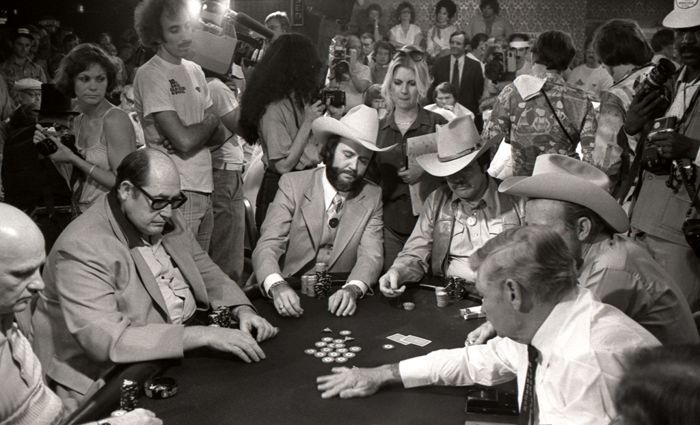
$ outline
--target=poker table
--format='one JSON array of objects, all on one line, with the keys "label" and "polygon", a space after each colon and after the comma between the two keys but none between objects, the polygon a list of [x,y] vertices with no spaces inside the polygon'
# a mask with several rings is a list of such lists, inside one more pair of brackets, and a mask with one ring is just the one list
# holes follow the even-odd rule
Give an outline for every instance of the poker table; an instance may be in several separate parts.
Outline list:
[{"label": "poker table", "polygon": [[[259,313],[280,329],[277,336],[260,344],[267,358],[259,363],[247,364],[232,355],[205,349],[188,352],[184,359],[173,362],[160,362],[156,373],[154,366],[135,365],[141,376],[122,374],[111,379],[112,395],[108,398],[112,408],[116,408],[114,390],[124,375],[143,383],[145,375],[158,374],[174,378],[178,386],[178,393],[171,398],[158,400],[140,396],[139,405],[153,411],[167,424],[321,424],[424,424],[428,423],[463,424],[468,417],[464,411],[467,388],[431,386],[405,390],[401,385],[385,387],[371,397],[352,399],[322,399],[316,387],[316,377],[328,373],[341,364],[327,363],[303,352],[324,337],[342,338],[340,330],[349,330],[354,340],[347,342],[363,349],[341,366],[371,367],[425,354],[438,349],[463,346],[467,333],[477,327],[483,320],[463,320],[458,309],[475,305],[473,301],[451,301],[447,307],[437,308],[433,290],[413,287],[398,299],[389,299],[378,293],[360,300],[355,315],[348,317],[336,317],[327,312],[327,300],[300,295],[304,313],[301,318],[283,318],[278,315],[270,301],[259,297],[253,302]],[[431,340],[427,346],[405,345],[390,341],[386,337],[395,333],[413,335]],[[404,301],[413,301],[416,308],[410,311],[401,308]],[[91,415],[83,415],[80,419],[94,419],[98,414],[94,410]],[[395,348],[387,350],[382,345],[392,343]],[[332,332],[323,332],[328,327]]]}]

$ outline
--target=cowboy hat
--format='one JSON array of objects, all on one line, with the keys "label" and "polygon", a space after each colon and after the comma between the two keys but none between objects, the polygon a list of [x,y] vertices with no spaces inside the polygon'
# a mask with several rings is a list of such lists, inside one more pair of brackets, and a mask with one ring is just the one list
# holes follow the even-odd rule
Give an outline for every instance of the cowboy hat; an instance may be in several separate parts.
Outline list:
[{"label": "cowboy hat", "polygon": [[550,199],[570,202],[588,208],[597,214],[617,232],[626,232],[629,227],[629,220],[623,209],[609,193],[610,181],[606,174],[594,166],[579,160],[567,156],[555,154],[543,154],[536,158],[532,176],[519,176],[506,178],[500,185],[498,190],[507,194],[532,198]]},{"label": "cowboy hat", "polygon": [[312,124],[312,131],[319,141],[325,142],[329,136],[336,135],[357,143],[370,150],[377,152],[383,152],[392,149],[395,145],[383,148],[377,147],[376,142],[378,131],[378,116],[376,110],[365,105],[358,105],[351,109],[339,120],[329,117],[320,117],[314,120]]},{"label": "cowboy hat", "polygon": [[419,156],[415,159],[423,169],[430,174],[439,177],[449,176],[461,170],[469,165],[491,147],[492,143],[483,143],[474,124],[472,117],[468,116],[456,117],[445,125],[436,125],[437,153],[432,153]]},{"label": "cowboy hat", "polygon": [[674,8],[664,19],[662,23],[664,27],[671,28],[688,28],[698,26],[700,25],[700,0],[674,0]]}]

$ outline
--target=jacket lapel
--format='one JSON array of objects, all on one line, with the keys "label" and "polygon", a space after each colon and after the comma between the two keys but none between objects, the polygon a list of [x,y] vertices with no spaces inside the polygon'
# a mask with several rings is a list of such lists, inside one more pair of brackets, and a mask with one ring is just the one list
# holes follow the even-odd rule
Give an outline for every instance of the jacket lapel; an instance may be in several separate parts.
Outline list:
[{"label": "jacket lapel", "polygon": [[133,258],[137,272],[144,287],[153,300],[158,309],[166,320],[170,323],[170,316],[164,299],[151,270],[139,251],[138,247],[134,247],[130,248],[132,260]]},{"label": "jacket lapel", "polygon": [[321,172],[324,172],[324,169],[318,169],[314,177],[313,185],[308,189],[304,195],[303,202],[301,209],[302,216],[306,224],[314,250],[314,256],[318,250],[322,237],[323,221],[325,213],[324,193],[321,181]]},{"label": "jacket lapel", "polygon": [[182,240],[178,240],[172,235],[168,235],[163,240],[163,245],[166,251],[169,255],[182,274],[187,283],[191,289],[195,299],[199,305],[208,306],[209,302],[205,285],[191,255],[182,249]]},{"label": "jacket lapel", "polygon": [[331,268],[340,255],[345,249],[356,232],[360,230],[365,231],[359,228],[361,224],[365,220],[365,216],[369,213],[369,209],[365,206],[364,202],[365,194],[362,192],[355,197],[347,200],[342,212],[342,216],[340,220],[328,266]]}]

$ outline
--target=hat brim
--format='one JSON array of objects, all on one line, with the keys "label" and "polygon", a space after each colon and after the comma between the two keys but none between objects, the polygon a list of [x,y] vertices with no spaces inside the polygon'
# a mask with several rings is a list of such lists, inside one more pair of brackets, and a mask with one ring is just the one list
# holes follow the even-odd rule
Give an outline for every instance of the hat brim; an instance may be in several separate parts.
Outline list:
[{"label": "hat brim", "polygon": [[667,28],[677,29],[678,28],[690,28],[700,25],[700,8],[694,8],[694,10],[674,8],[663,20],[662,25]]},{"label": "hat brim", "polygon": [[617,232],[626,232],[629,228],[629,220],[625,212],[611,195],[599,187],[579,177],[560,173],[545,173],[532,176],[519,176],[506,178],[498,188],[499,192],[517,196],[565,201],[584,206],[596,213]]},{"label": "hat brim", "polygon": [[356,131],[338,120],[330,117],[320,117],[315,120],[312,125],[312,131],[319,141],[325,142],[330,135],[337,135],[343,138],[351,140],[372,151],[377,152],[384,152],[394,148],[396,144],[383,148],[377,147],[375,143],[361,138]]},{"label": "hat brim", "polygon": [[462,157],[449,161],[439,161],[437,153],[424,154],[416,158],[416,160],[421,167],[428,173],[437,177],[445,177],[453,174],[468,166],[491,148],[493,141],[488,141],[478,150]]}]

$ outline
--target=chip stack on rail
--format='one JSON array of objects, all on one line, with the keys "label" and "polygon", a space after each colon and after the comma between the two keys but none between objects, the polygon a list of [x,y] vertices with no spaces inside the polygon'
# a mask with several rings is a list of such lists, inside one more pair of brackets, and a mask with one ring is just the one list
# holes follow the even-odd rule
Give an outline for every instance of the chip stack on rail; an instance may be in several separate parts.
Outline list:
[{"label": "chip stack on rail", "polygon": [[138,395],[139,387],[137,382],[129,379],[124,379],[121,384],[120,401],[120,409],[127,411],[132,411],[138,407]]}]

